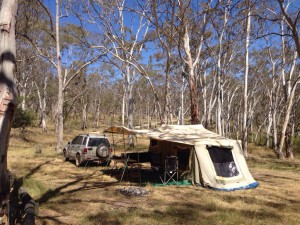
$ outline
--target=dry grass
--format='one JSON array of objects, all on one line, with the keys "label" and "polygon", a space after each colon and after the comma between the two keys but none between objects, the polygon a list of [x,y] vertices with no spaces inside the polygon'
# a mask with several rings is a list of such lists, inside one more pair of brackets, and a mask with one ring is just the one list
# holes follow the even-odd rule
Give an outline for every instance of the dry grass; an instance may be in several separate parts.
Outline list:
[{"label": "dry grass", "polygon": [[[148,184],[145,188],[151,191],[150,195],[142,197],[127,197],[116,191],[121,187],[132,185],[138,185],[138,183],[120,182],[115,178],[106,173],[108,168],[94,165],[84,168],[76,168],[73,163],[63,162],[62,156],[55,152],[55,135],[53,131],[44,134],[37,128],[32,128],[23,133],[18,130],[12,130],[8,157],[10,170],[24,181],[24,185],[40,206],[40,212],[37,218],[37,224],[84,224],[88,225],[95,224],[162,224],[256,224],[300,224],[300,217],[298,213],[300,205],[300,164],[299,160],[289,161],[277,161],[271,152],[262,148],[252,148],[250,153],[252,157],[247,162],[254,177],[260,184],[258,188],[231,192],[222,192],[191,186],[177,186],[155,187]],[[64,136],[66,141],[70,139],[81,131],[71,131]],[[41,154],[36,153],[37,146],[42,148]]]}]

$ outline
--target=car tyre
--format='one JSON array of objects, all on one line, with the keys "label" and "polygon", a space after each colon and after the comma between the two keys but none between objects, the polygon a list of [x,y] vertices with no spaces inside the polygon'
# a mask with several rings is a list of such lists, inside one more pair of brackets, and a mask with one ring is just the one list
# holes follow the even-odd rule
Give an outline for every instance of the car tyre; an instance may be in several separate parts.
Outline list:
[{"label": "car tyre", "polygon": [[77,154],[76,157],[75,161],[75,165],[78,167],[80,167],[82,163],[80,154]]},{"label": "car tyre", "polygon": [[67,157],[67,153],[66,149],[63,150],[64,160],[65,162],[69,161],[69,157]]},{"label": "car tyre", "polygon": [[96,153],[97,157],[102,158],[107,158],[109,155],[109,147],[103,144],[101,144],[97,146]]}]

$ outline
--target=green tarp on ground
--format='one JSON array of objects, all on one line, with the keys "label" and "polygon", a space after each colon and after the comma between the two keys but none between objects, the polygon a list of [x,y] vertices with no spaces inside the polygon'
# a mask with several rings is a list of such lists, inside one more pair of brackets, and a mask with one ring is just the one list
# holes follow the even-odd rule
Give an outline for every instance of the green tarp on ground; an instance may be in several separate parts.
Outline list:
[{"label": "green tarp on ground", "polygon": [[179,182],[173,181],[166,183],[168,184],[158,183],[154,183],[151,185],[155,187],[162,186],[170,186],[174,185],[181,186],[187,186],[192,185],[192,182],[188,180],[184,180],[180,181],[177,181]]}]

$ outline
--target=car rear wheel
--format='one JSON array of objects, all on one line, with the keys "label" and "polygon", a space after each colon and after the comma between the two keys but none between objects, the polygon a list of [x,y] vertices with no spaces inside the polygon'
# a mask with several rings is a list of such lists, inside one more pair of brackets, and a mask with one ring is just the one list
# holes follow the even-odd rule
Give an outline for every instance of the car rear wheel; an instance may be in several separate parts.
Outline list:
[{"label": "car rear wheel", "polygon": [[81,156],[78,154],[77,153],[75,161],[75,165],[78,167],[80,167],[82,162],[81,160]]},{"label": "car rear wheel", "polygon": [[69,156],[68,158],[66,149],[63,150],[64,160],[65,162],[69,161]]}]

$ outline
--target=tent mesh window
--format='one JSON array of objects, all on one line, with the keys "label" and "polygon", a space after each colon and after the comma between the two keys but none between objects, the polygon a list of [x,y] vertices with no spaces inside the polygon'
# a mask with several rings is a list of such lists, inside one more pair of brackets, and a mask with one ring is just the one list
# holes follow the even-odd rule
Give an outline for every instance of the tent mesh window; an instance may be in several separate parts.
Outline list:
[{"label": "tent mesh window", "polygon": [[210,146],[212,147],[207,147],[209,154],[214,165],[214,166],[217,176],[226,177],[231,177],[238,176],[239,172],[237,167],[234,161],[231,149],[229,148],[225,148],[214,146]]}]

